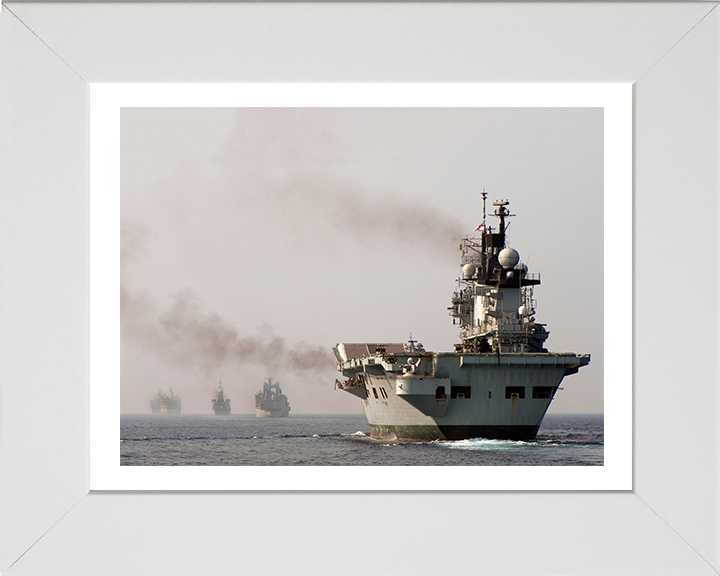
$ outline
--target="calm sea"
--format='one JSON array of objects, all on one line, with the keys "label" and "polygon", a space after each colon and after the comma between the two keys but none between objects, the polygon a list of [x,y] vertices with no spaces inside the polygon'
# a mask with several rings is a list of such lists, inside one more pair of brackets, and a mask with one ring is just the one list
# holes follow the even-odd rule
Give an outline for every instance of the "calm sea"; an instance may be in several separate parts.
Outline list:
[{"label": "calm sea", "polygon": [[277,419],[258,418],[254,415],[223,415],[121,415],[121,465],[152,466],[245,466],[296,465],[305,466],[350,465],[382,466],[387,465],[580,466],[603,465],[604,434],[603,415],[561,414],[547,415],[535,440],[530,442],[476,439],[457,441],[415,442],[405,441],[381,441],[371,439],[364,415],[298,415]]}]

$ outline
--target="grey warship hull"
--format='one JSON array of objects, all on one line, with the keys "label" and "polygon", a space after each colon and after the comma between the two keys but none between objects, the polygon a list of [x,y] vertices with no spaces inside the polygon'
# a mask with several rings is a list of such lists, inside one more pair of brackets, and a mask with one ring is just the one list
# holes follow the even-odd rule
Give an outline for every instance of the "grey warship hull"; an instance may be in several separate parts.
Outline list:
[{"label": "grey warship hull", "polygon": [[163,393],[160,389],[158,392],[152,399],[149,404],[151,409],[152,414],[181,414],[181,400],[180,396],[174,394],[174,393],[171,387],[169,393]]},{"label": "grey warship hull", "polygon": [[218,391],[215,397],[212,401],[212,407],[215,415],[231,415],[231,403],[230,399],[225,397],[224,389],[220,378],[218,385]]},{"label": "grey warship hull", "polygon": [[289,417],[289,409],[285,409],[273,410],[271,409],[267,410],[256,408],[256,417],[263,418],[274,418]]},{"label": "grey warship hull", "polygon": [[[421,352],[413,354],[397,354],[377,353],[346,359],[341,362],[342,374],[349,379],[337,385],[362,400],[372,437],[385,439],[452,440],[480,437],[525,440],[534,438],[546,412],[563,378],[589,363],[589,357],[572,354],[482,354]],[[408,359],[415,361],[415,373],[404,372],[401,367],[407,365]],[[385,350],[402,346],[398,345],[383,345]],[[343,345],[344,350],[355,346]]]},{"label": "grey warship hull", "polygon": [[545,324],[536,321],[536,302],[533,289],[540,284],[540,274],[529,272],[517,251],[506,244],[507,219],[514,216],[509,212],[507,200],[496,201],[494,216],[500,220],[498,230],[486,225],[486,195],[483,191],[482,224],[476,228],[481,237],[464,237],[460,244],[462,273],[448,309],[454,323],[460,323],[460,342],[454,345],[454,352],[430,353],[411,337],[407,344],[338,344],[334,349],[339,369],[346,379],[335,386],[358,397],[362,400],[372,437],[421,440],[482,438],[526,440],[534,438],[563,378],[590,364],[590,354],[550,353],[544,346],[549,334]]},{"label": "grey warship hull", "polygon": [[287,396],[283,394],[278,382],[273,382],[272,378],[268,378],[263,385],[263,389],[256,394],[256,417],[263,418],[277,418],[288,417],[291,409]]}]

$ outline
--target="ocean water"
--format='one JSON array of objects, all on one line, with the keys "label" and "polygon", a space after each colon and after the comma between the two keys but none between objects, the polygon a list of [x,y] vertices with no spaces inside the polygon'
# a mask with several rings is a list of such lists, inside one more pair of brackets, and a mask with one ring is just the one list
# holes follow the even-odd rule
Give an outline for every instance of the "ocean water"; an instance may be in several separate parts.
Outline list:
[{"label": "ocean water", "polygon": [[225,416],[189,415],[121,415],[121,465],[150,466],[262,466],[285,465],[312,466],[350,465],[367,466],[403,465],[422,466],[593,466],[604,465],[604,420],[602,414],[548,414],[535,440],[529,442],[479,439],[425,442],[373,440],[369,435],[369,427],[364,415],[292,415],[287,418],[271,419],[242,414]]}]

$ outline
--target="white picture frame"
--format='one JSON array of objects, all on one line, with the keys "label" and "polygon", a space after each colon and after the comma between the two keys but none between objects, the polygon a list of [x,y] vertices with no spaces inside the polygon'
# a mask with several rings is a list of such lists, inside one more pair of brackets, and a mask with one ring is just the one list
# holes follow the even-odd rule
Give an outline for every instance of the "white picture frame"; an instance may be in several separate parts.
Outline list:
[{"label": "white picture frame", "polygon": [[[9,574],[82,573],[186,573],[240,574],[252,569],[266,573],[351,574],[716,574],[720,564],[718,451],[715,324],[718,125],[718,14],[715,2],[643,4],[174,4],[36,4],[16,2],[4,5],[0,17],[0,56],[2,173],[2,473],[0,499],[0,570]],[[281,81],[508,81],[633,82],[635,98],[634,247],[634,321],[634,490],[617,493],[220,493],[88,493],[88,221],[88,83],[168,81]],[[452,535],[434,542],[437,528]],[[416,549],[432,539],[424,555]],[[682,235],[692,225],[692,238]]]}]

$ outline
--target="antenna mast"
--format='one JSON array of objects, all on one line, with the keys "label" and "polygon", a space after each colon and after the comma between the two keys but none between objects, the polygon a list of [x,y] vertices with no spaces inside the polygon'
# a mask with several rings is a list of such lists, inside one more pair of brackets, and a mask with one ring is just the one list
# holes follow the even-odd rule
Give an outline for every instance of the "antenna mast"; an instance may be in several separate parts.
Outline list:
[{"label": "antenna mast", "polygon": [[485,191],[485,189],[484,188],[482,193],[483,207],[483,215],[482,213],[483,218],[482,219],[483,229],[485,228],[486,214],[486,207],[485,209],[486,203],[486,199],[487,195]]}]

